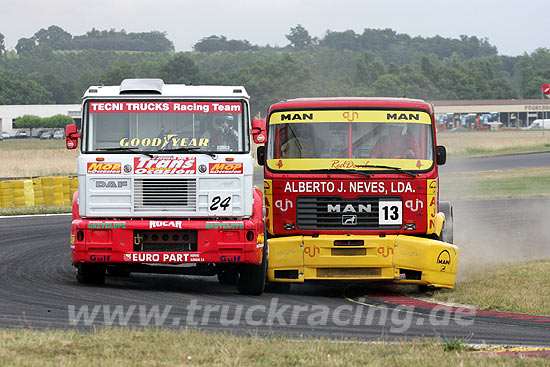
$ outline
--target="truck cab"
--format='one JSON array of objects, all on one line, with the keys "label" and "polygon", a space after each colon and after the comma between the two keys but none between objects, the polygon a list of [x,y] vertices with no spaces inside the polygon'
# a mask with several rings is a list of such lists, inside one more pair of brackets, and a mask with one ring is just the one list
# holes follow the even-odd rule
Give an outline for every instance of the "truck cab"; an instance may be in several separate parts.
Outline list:
[{"label": "truck cab", "polygon": [[446,162],[446,150],[436,145],[434,112],[432,105],[421,100],[385,98],[301,98],[276,103],[270,107],[267,118],[267,140],[265,151],[264,189],[266,213],[265,222],[270,250],[268,277],[270,282],[303,282],[307,280],[386,281],[417,284],[423,287],[454,287],[459,249],[452,244],[452,205],[439,201],[438,166]]},{"label": "truck cab", "polygon": [[252,130],[248,95],[243,86],[193,86],[164,84],[161,79],[126,79],[118,86],[91,86],[83,97],[82,131],[78,132],[74,124],[66,128],[67,149],[77,149],[80,140],[80,155],[77,160],[79,189],[73,201],[73,220],[71,226],[71,245],[72,263],[77,269],[77,280],[86,283],[104,283],[105,273],[117,275],[144,272],[203,275],[217,275],[222,280],[233,280],[242,294],[260,294],[263,290],[266,262],[262,216],[262,193],[252,184],[253,158],[251,151],[251,135],[263,135],[260,129]]}]

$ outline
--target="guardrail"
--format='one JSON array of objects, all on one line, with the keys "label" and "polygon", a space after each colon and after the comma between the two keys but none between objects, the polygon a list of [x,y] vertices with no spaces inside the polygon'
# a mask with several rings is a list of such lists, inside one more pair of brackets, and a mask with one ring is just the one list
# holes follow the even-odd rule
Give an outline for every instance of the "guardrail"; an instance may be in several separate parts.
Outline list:
[{"label": "guardrail", "polygon": [[71,206],[74,193],[78,187],[78,178],[67,176],[50,176],[27,179],[22,179],[6,180],[0,181],[0,208],[19,207],[50,206]]}]

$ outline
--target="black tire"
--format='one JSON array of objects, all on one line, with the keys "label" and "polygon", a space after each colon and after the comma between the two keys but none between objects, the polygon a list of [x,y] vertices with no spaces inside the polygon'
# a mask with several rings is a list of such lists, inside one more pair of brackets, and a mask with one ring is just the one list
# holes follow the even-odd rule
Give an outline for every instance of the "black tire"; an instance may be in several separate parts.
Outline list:
[{"label": "black tire", "polygon": [[243,264],[241,268],[240,275],[237,284],[237,288],[240,293],[246,295],[261,295],[264,291],[266,280],[268,255],[267,240],[265,240],[264,243],[262,262],[260,265],[252,264]]},{"label": "black tire", "polygon": [[131,272],[131,270],[127,267],[123,265],[113,265],[107,267],[107,273],[111,276],[122,277],[126,277],[130,276]]},{"label": "black tire", "polygon": [[225,271],[221,271],[223,272],[218,273],[217,277],[220,284],[229,285],[235,285],[238,283],[239,275],[237,272]]},{"label": "black tire", "polygon": [[439,210],[445,214],[445,221],[440,237],[439,235],[441,241],[452,244],[454,239],[453,238],[453,223],[454,221],[453,208],[451,203],[447,201],[439,201]]},{"label": "black tire", "polygon": [[101,285],[105,283],[105,266],[98,264],[83,263],[79,263],[77,267],[77,274],[76,279],[77,277],[78,282],[85,284],[90,284]]}]

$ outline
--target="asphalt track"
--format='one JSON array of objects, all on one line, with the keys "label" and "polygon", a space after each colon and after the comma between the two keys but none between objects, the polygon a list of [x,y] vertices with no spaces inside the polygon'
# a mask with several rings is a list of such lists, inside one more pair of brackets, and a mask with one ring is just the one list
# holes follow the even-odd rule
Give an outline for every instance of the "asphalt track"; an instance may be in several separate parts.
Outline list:
[{"label": "asphalt track", "polygon": [[[77,283],[69,252],[69,215],[0,218],[0,327],[87,329],[104,325],[154,326],[173,328],[196,327],[205,330],[223,331],[241,334],[282,335],[291,337],[356,338],[362,340],[400,340],[421,337],[451,340],[458,337],[471,343],[509,345],[550,346],[550,318],[443,307],[397,295],[389,287],[382,285],[346,285],[329,283],[296,285],[286,294],[266,293],[258,297],[239,295],[234,286],[218,284],[216,278],[168,275],[134,274],[128,278],[108,277],[105,286],[88,286]],[[467,273],[470,265],[483,266],[500,262],[550,256],[549,236],[545,220],[550,212],[550,199],[491,200],[480,202],[455,202],[455,241],[461,249],[459,273]]]}]

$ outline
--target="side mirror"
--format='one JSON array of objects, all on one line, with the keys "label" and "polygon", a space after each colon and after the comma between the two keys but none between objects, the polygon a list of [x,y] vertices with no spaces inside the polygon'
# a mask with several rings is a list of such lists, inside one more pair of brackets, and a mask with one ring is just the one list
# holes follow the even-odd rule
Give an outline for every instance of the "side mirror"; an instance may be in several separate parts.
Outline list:
[{"label": "side mirror", "polygon": [[81,136],[81,135],[77,130],[77,126],[73,124],[74,125],[67,125],[65,129],[66,143],[66,147],[71,150],[77,148],[78,146],[78,140]]},{"label": "side mirror", "polygon": [[438,165],[444,165],[446,162],[446,150],[445,146],[437,146],[436,149],[436,161]]},{"label": "side mirror", "polygon": [[258,164],[261,166],[263,166],[265,161],[265,146],[261,145],[262,146],[258,146],[257,151],[257,156],[256,154]]},{"label": "side mirror", "polygon": [[260,144],[264,144],[266,140],[266,133],[265,120],[262,119],[252,120],[252,128],[251,133],[253,137],[255,143]]}]

